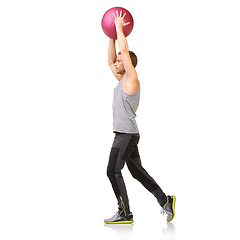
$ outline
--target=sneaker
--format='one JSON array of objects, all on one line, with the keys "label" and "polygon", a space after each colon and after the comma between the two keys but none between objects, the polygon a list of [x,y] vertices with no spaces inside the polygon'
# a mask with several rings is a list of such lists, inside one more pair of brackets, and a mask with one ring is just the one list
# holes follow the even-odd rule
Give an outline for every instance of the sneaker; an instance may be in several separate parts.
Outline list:
[{"label": "sneaker", "polygon": [[119,210],[119,211],[114,214],[111,218],[107,219],[106,219],[103,221],[107,224],[129,224],[135,222],[133,221],[133,217],[132,213],[130,213],[126,216],[121,216],[122,211]]},{"label": "sneaker", "polygon": [[167,201],[163,207],[162,206],[163,213],[166,213],[167,215],[167,222],[168,222],[172,221],[175,215],[175,207],[176,199],[175,195],[171,196],[167,196]]}]

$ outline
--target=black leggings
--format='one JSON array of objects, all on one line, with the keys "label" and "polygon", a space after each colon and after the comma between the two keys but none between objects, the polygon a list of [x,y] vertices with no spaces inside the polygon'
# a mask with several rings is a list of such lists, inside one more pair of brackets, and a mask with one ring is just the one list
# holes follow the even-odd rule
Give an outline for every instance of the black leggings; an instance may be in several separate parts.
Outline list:
[{"label": "black leggings", "polygon": [[114,141],[111,149],[107,171],[107,175],[112,185],[115,194],[118,201],[119,209],[123,211],[125,215],[129,214],[130,212],[129,202],[125,184],[121,172],[126,162],[128,168],[134,178],[141,182],[144,187],[156,197],[160,205],[162,206],[166,203],[167,199],[165,194],[155,181],[147,172],[142,166],[138,149],[137,145],[140,138],[140,134],[134,134],[116,133]]}]

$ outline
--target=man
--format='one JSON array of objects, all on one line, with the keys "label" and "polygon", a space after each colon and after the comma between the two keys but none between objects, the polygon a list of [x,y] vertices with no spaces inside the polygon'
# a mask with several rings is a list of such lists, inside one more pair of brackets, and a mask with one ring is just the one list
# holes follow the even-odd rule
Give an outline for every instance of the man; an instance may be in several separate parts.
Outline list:
[{"label": "man", "polygon": [[108,224],[133,223],[133,216],[130,210],[128,197],[124,181],[121,172],[124,165],[126,163],[129,170],[134,178],[141,182],[144,187],[156,197],[163,210],[167,215],[167,221],[171,221],[174,217],[175,213],[175,196],[167,196],[153,179],[142,166],[137,146],[140,138],[139,132],[135,118],[137,109],[139,104],[140,92],[140,86],[137,74],[135,68],[137,64],[137,57],[133,52],[129,51],[127,42],[123,32],[123,27],[129,24],[124,22],[125,13],[122,17],[122,11],[119,16],[116,10],[115,22],[117,34],[117,40],[120,52],[117,56],[115,46],[115,40],[110,39],[108,50],[108,63],[114,75],[119,82],[114,91],[113,108],[113,129],[115,133],[115,138],[111,150],[107,170],[107,174],[113,188],[115,194],[118,201],[119,209],[114,216],[103,221]]}]

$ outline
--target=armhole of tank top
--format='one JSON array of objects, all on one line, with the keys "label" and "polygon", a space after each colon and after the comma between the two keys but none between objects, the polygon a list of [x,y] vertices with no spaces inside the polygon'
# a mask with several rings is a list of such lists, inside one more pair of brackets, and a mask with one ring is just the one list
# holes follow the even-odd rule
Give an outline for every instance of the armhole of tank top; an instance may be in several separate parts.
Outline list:
[{"label": "armhole of tank top", "polygon": [[139,87],[136,93],[131,95],[131,94],[126,93],[123,88],[121,85],[121,88],[122,92],[127,96],[125,97],[133,97],[139,93],[140,89],[140,84]]}]

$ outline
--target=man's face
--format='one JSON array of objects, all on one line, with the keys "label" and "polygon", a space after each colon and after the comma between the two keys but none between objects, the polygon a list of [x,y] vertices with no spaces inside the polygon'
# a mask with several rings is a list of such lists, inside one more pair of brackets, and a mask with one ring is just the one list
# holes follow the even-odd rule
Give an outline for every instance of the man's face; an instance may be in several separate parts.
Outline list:
[{"label": "man's face", "polygon": [[121,74],[125,73],[124,64],[123,66],[122,58],[121,54],[119,54],[116,61],[114,65],[116,69],[117,74]]}]

